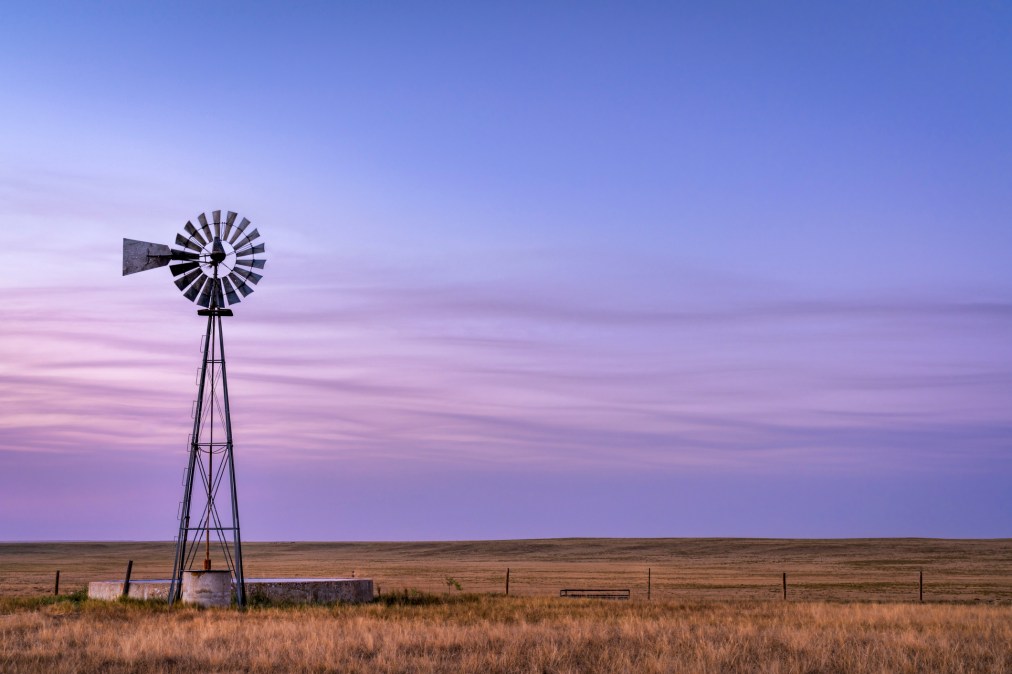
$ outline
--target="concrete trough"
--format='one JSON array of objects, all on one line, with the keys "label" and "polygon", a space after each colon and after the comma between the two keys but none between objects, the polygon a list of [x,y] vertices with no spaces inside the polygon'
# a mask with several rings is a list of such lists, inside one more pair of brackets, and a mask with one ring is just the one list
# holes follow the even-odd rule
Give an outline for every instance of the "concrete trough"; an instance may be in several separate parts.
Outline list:
[{"label": "concrete trough", "polygon": [[250,600],[267,600],[274,602],[315,604],[340,602],[345,603],[365,603],[374,600],[372,579],[350,578],[280,578],[278,579],[246,579],[246,593]]},{"label": "concrete trough", "polygon": [[[374,597],[373,580],[360,578],[268,578],[268,579],[246,579],[247,598],[252,601],[263,600],[278,603],[304,604],[343,603],[370,603]],[[221,590],[204,592],[207,596],[202,599],[197,594],[187,593],[187,574],[201,575],[200,582],[208,572],[197,571],[184,573],[183,602],[207,606],[230,605],[235,596],[234,587],[228,578],[228,595],[223,594]],[[153,599],[167,601],[171,581],[166,579],[152,580],[131,580],[128,597],[132,599]],[[95,581],[88,584],[88,598],[104,600],[118,600],[122,595],[123,581]]]},{"label": "concrete trough", "polygon": [[[129,590],[129,598],[133,599],[148,600],[158,599],[167,601],[170,584],[169,580],[131,580]],[[95,581],[88,584],[88,597],[93,599],[108,600],[117,600],[123,595],[123,581]]]}]

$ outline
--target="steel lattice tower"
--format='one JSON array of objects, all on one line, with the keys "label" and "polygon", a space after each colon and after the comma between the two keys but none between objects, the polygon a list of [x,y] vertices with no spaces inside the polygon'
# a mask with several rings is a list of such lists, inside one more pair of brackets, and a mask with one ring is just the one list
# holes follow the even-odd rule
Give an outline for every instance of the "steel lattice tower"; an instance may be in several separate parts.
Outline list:
[{"label": "steel lattice tower", "polygon": [[[203,551],[203,570],[211,570],[211,532],[235,583],[236,599],[240,607],[245,606],[245,592],[238,504],[235,477],[233,444],[222,321],[223,317],[232,315],[232,310],[220,308],[213,299],[209,308],[197,312],[207,316],[207,326],[202,347],[203,354],[197,399],[194,404],[194,422],[189,441],[189,456],[184,478],[183,500],[179,514],[179,526],[169,600],[171,604],[180,597],[183,571],[191,569]],[[224,518],[216,505],[222,485],[226,485],[230,508]],[[191,524],[197,490],[196,504],[201,504],[199,522]]]}]

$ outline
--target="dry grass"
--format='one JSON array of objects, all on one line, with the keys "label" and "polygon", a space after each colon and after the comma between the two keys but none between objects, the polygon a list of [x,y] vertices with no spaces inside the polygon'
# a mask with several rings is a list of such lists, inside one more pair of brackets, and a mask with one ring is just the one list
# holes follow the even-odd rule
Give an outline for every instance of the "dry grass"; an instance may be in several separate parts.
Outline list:
[{"label": "dry grass", "polygon": [[253,609],[243,614],[226,610],[170,609],[148,605],[66,601],[32,607],[30,599],[0,601],[0,671],[7,672],[483,672],[646,672],[891,672],[1012,672],[1012,606],[987,606],[803,602],[613,602],[548,598],[459,595],[410,605],[394,601],[358,606]]},{"label": "dry grass", "polygon": [[[134,559],[134,578],[166,577],[172,546],[161,543],[0,544],[0,672],[552,672],[1012,672],[1012,546],[1009,541],[885,540],[822,541],[694,539],[637,540],[558,540],[443,543],[259,543],[245,546],[248,576],[370,576],[383,588],[382,600],[372,605],[298,608],[262,607],[243,613],[148,604],[91,602],[79,598],[87,580],[121,577],[127,559]],[[559,599],[560,587],[630,587],[632,602]],[[62,569],[62,592],[78,591],[78,597],[47,598],[56,568]],[[925,568],[927,604],[916,604],[918,568]],[[790,573],[791,601],[780,601],[780,572]],[[460,581],[466,592],[446,594],[448,575]],[[500,595],[506,566],[511,568],[511,596]],[[645,601],[647,568],[653,568],[653,601]]]}]

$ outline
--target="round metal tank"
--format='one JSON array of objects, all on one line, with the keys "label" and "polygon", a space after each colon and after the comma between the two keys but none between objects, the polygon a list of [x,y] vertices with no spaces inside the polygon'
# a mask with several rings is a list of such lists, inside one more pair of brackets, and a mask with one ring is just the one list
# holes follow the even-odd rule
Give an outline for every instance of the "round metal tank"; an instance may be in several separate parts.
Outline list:
[{"label": "round metal tank", "polygon": [[182,591],[182,602],[188,604],[193,604],[204,607],[226,607],[231,605],[232,599],[232,584],[231,573],[226,570],[198,570],[183,572]]}]

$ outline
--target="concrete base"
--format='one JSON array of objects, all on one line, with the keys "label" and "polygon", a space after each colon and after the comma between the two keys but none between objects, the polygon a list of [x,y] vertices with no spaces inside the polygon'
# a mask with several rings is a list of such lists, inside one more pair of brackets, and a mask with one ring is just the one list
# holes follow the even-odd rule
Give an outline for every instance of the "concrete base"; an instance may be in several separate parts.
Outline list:
[{"label": "concrete base", "polygon": [[208,570],[204,571],[183,571],[181,598],[183,604],[192,604],[207,608],[212,607],[226,607],[231,604],[233,595],[231,571],[226,570]]},{"label": "concrete base", "polygon": [[[246,586],[248,599],[277,602],[306,604],[342,602],[347,603],[367,603],[373,600],[373,583],[372,579],[352,578],[279,578],[275,579],[246,579]],[[170,580],[132,580],[129,589],[129,599],[159,599],[167,602]],[[118,600],[122,595],[123,581],[96,581],[88,584],[88,598],[104,600]],[[229,578],[228,600],[218,605],[229,606],[234,596],[234,589]],[[184,573],[183,601],[189,603],[186,597],[186,582]],[[197,571],[186,573],[204,574],[209,572]]]}]

